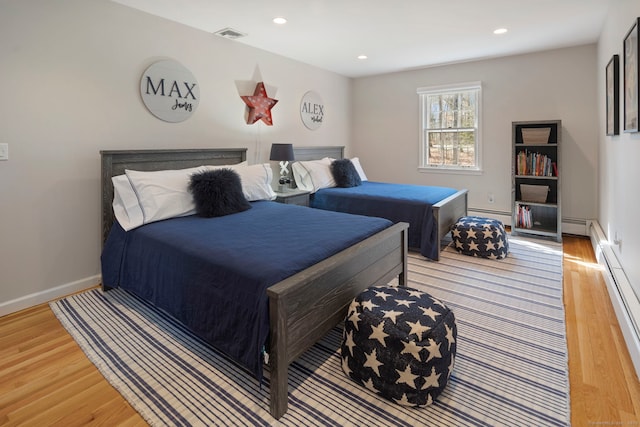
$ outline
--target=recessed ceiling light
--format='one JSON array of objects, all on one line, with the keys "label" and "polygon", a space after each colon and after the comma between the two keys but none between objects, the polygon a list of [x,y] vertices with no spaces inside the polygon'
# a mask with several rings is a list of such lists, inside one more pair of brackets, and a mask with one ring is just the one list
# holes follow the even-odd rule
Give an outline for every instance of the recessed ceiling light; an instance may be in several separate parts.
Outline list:
[{"label": "recessed ceiling light", "polygon": [[494,30],[494,34],[498,35],[507,33],[508,30],[505,28],[501,28]]},{"label": "recessed ceiling light", "polygon": [[358,55],[357,58],[358,59],[363,60],[368,58],[367,55],[361,54],[362,55]]},{"label": "recessed ceiling light", "polygon": [[285,18],[281,17],[277,17],[273,19],[273,21],[275,24],[282,25],[286,23],[288,21]]}]

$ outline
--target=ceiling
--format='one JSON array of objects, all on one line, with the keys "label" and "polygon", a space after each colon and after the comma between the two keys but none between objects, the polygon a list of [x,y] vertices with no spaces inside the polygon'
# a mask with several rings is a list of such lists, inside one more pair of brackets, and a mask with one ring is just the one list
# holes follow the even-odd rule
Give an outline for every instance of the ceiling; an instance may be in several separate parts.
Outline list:
[{"label": "ceiling", "polygon": [[[587,44],[596,42],[609,8],[617,0],[340,0],[134,0],[111,0],[137,9],[211,33],[228,27],[247,35],[234,41],[242,43],[350,77],[358,77],[446,64]],[[288,22],[282,26],[272,23],[274,17],[285,17]],[[507,28],[508,32],[501,35],[492,34],[496,28]],[[357,55],[367,55],[368,59],[357,59]]]}]

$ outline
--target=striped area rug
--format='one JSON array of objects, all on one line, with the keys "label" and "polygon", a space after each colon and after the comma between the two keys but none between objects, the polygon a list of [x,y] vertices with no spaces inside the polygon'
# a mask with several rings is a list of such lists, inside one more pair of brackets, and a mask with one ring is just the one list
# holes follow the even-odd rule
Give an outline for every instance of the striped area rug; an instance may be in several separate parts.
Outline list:
[{"label": "striped area rug", "polygon": [[105,293],[96,289],[51,303],[54,313],[105,377],[151,425],[267,425],[300,426],[304,425],[369,426],[546,426],[569,425],[569,395],[562,287],[562,247],[558,243],[511,237],[509,257],[499,261],[478,259],[458,254],[451,248],[444,249],[440,262],[430,262],[413,253],[409,259],[409,286],[428,292],[446,303],[455,312],[458,328],[458,350],[455,368],[447,387],[432,406],[421,408],[407,408],[385,401],[349,380],[341,370],[339,350],[341,330],[338,326],[289,368],[289,410],[278,422],[269,415],[268,381],[263,387],[223,356],[190,334],[169,317],[124,291],[115,290]]}]

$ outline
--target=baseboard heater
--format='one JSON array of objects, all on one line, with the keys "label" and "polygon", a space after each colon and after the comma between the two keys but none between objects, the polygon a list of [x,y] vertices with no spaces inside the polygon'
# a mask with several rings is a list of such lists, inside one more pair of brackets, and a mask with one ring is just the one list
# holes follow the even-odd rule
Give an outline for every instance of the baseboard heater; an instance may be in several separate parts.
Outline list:
[{"label": "baseboard heater", "polygon": [[603,267],[603,274],[613,306],[636,372],[636,376],[640,379],[640,301],[617,258],[598,221],[592,221],[588,228],[589,234],[598,263]]}]

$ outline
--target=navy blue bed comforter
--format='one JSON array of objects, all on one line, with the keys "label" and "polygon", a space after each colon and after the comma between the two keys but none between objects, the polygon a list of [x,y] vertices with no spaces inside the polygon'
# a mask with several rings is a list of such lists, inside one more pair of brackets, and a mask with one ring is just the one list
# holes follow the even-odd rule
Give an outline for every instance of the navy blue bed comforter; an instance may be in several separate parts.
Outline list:
[{"label": "navy blue bed comforter", "polygon": [[365,181],[360,186],[345,188],[334,187],[319,190],[311,196],[310,206],[320,209],[385,218],[395,222],[409,222],[409,247],[420,250],[421,255],[431,259],[437,259],[439,249],[436,243],[438,230],[431,209],[433,205],[456,193],[456,189],[444,187],[386,183]]},{"label": "navy blue bed comforter", "polygon": [[268,298],[265,291],[268,287],[392,225],[389,221],[378,218],[369,218],[265,201],[252,203],[252,208],[243,212],[216,218],[204,218],[195,215],[156,222],[125,232],[118,224],[114,224],[104,247],[101,259],[104,286],[124,288],[170,313],[206,341],[233,358],[258,378],[262,379],[262,363],[261,352],[269,334]]}]

